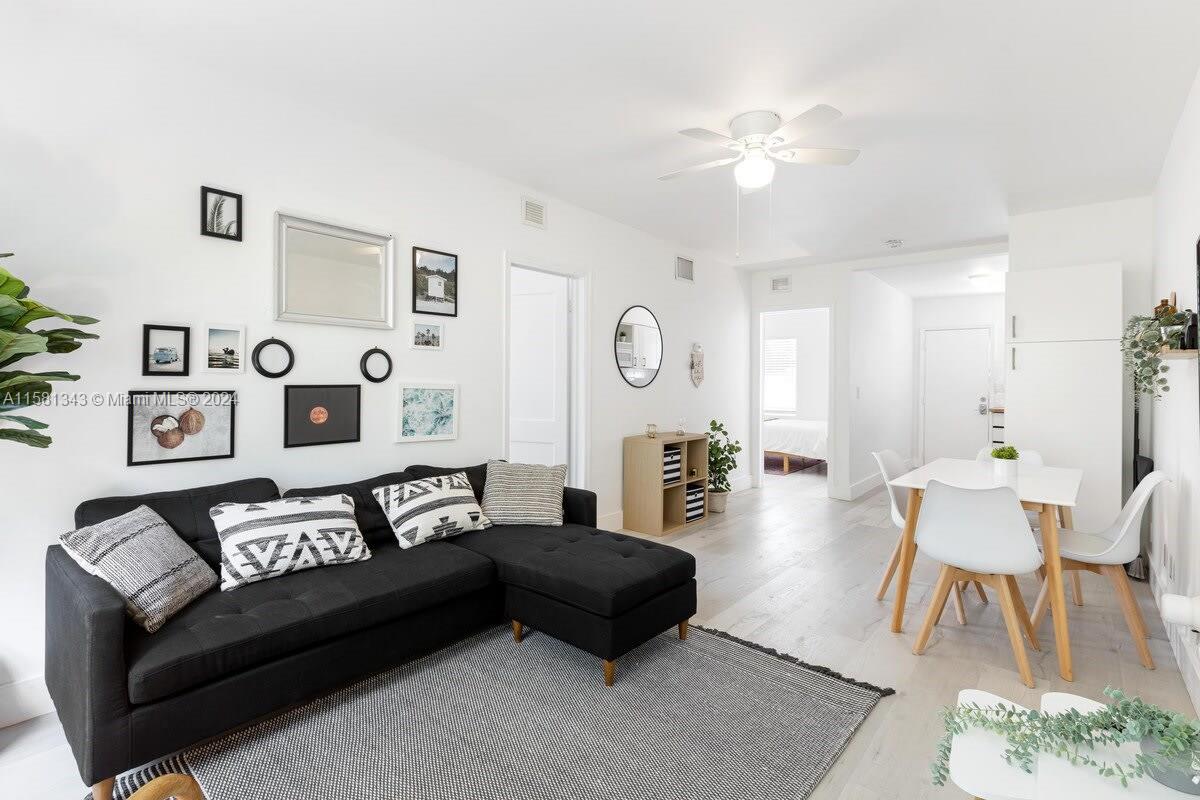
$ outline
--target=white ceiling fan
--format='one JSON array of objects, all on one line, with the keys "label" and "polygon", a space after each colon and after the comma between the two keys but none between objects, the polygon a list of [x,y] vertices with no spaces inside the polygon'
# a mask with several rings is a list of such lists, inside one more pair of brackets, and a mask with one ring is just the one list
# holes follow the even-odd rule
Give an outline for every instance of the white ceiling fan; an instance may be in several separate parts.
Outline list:
[{"label": "white ceiling fan", "polygon": [[735,181],[742,189],[755,189],[768,185],[774,177],[775,163],[848,166],[861,152],[855,149],[799,147],[799,138],[816,129],[831,123],[842,116],[838,110],[823,104],[814,107],[783,125],[779,114],[768,111],[754,111],[740,114],[730,122],[730,136],[701,128],[693,128],[680,131],[683,135],[735,151],[735,155],[695,165],[661,176],[658,180],[667,180],[688,174],[733,164]]}]

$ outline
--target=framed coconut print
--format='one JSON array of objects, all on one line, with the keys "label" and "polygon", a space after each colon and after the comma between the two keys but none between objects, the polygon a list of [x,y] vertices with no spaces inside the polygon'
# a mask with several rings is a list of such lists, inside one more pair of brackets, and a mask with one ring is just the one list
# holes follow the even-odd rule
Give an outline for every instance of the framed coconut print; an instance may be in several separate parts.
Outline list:
[{"label": "framed coconut print", "polygon": [[451,440],[458,438],[459,398],[459,386],[455,384],[435,383],[401,382],[399,389],[398,415],[396,442],[417,442]]},{"label": "framed coconut print", "polygon": [[357,384],[341,385],[286,385],[284,400],[284,448],[356,442],[360,441],[360,410],[361,386]]},{"label": "framed coconut print", "polygon": [[188,376],[190,371],[189,353],[190,349],[190,328],[185,326],[175,326],[144,324],[143,328],[142,349],[142,376]]},{"label": "framed coconut print", "polygon": [[458,290],[458,272],[457,255],[418,247],[413,247],[412,312],[416,314],[425,314],[443,316],[457,316]]},{"label": "framed coconut print", "polygon": [[242,242],[242,195],[213,188],[201,186],[201,231],[202,235]]},{"label": "framed coconut print", "polygon": [[229,390],[151,391],[135,390],[128,394],[127,466],[227,458],[234,457],[236,392]]}]

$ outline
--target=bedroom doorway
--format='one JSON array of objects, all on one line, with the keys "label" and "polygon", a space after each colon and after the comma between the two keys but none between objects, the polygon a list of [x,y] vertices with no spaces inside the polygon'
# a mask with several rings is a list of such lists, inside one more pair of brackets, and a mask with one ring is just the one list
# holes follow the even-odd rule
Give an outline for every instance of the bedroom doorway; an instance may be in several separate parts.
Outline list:
[{"label": "bedroom doorway", "polygon": [[773,475],[782,478],[801,474],[826,478],[827,468],[830,379],[830,309],[822,307],[761,313],[761,332],[760,419],[761,429],[762,471],[769,480]]}]

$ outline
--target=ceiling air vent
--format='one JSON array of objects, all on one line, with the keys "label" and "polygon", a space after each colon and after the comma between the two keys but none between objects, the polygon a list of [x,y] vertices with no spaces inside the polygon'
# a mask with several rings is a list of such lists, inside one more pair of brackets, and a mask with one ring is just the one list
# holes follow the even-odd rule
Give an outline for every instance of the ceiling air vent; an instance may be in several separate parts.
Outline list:
[{"label": "ceiling air vent", "polygon": [[683,257],[677,257],[675,265],[675,275],[676,279],[690,282],[694,282],[694,261]]},{"label": "ceiling air vent", "polygon": [[524,223],[542,229],[546,229],[546,208],[545,204],[528,197],[522,197],[522,214]]},{"label": "ceiling air vent", "polygon": [[784,275],[782,276],[775,276],[771,278],[770,289],[772,293],[791,292],[791,275]]}]

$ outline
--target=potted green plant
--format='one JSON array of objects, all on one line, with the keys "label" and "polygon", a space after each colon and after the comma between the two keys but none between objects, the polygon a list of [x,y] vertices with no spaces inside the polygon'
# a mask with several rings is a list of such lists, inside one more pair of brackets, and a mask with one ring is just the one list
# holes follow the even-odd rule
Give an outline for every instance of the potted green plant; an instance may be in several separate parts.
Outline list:
[{"label": "potted green plant", "polygon": [[[949,759],[953,736],[973,728],[987,730],[1007,739],[1006,762],[1031,773],[1039,753],[1051,754],[1094,769],[1127,787],[1130,779],[1148,776],[1162,784],[1189,794],[1200,794],[1200,722],[1129,696],[1116,689],[1108,688],[1104,692],[1113,702],[1102,709],[1086,714],[1073,710],[1055,713],[1027,710],[1005,705],[987,709],[970,703],[941,711],[944,728],[931,768],[933,784],[943,786],[949,776]],[[1141,749],[1129,763],[1103,761],[1094,757],[1092,747],[1099,745],[1120,745],[1138,741]]]},{"label": "potted green plant", "polygon": [[1187,315],[1177,312],[1171,314],[1156,316],[1134,315],[1129,318],[1122,335],[1121,344],[1124,365],[1133,382],[1135,411],[1140,408],[1142,396],[1157,399],[1170,390],[1166,374],[1169,369],[1161,357],[1163,350],[1178,349]]},{"label": "potted green plant", "polygon": [[716,513],[724,513],[731,488],[728,475],[737,467],[736,455],[742,451],[739,441],[732,440],[724,424],[711,419],[709,428],[708,451],[709,511]]},{"label": "potted green plant", "polygon": [[1003,484],[1011,486],[1015,485],[1018,472],[1019,451],[1011,445],[1006,445],[994,448],[991,452],[995,478]]}]

